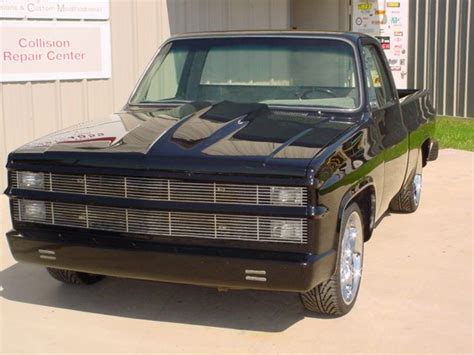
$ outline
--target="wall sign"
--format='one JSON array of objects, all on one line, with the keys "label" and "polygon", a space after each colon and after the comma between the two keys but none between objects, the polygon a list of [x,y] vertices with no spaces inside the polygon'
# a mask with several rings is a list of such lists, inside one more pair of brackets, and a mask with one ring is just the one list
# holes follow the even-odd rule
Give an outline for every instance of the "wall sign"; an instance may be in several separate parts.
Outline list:
[{"label": "wall sign", "polygon": [[358,32],[366,33],[379,39],[387,57],[396,84],[398,88],[407,88],[408,29],[409,13],[409,0],[390,1],[384,0],[354,0],[353,5],[352,30]]},{"label": "wall sign", "polygon": [[30,18],[41,19],[45,18],[50,19],[100,19],[105,20],[109,18],[109,0],[65,0],[61,1],[53,0],[0,0],[0,18]]},{"label": "wall sign", "polygon": [[23,21],[1,21],[0,26],[1,39],[0,44],[0,82],[31,81],[71,79],[87,79],[110,78],[111,70],[110,26],[108,22],[45,22]]}]

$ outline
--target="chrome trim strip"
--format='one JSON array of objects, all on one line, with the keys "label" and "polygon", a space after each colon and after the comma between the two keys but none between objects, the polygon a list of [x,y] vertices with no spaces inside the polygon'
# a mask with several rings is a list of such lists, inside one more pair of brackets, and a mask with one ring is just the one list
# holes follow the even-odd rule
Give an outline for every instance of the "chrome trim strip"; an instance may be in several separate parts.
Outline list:
[{"label": "chrome trim strip", "polygon": [[[284,186],[251,185],[210,182],[206,183],[200,182],[191,182],[173,179],[146,177],[112,176],[106,175],[89,175],[49,173],[49,187],[45,183],[44,191],[83,195],[106,196],[147,200],[182,202],[209,203],[294,207],[306,207],[308,203],[308,191],[306,187]],[[297,201],[279,202],[274,198],[278,193],[277,188],[284,188],[299,195]]]},{"label": "chrome trim strip", "polygon": [[245,270],[245,273],[251,275],[251,274],[256,275],[266,275],[266,271],[264,270]]},{"label": "chrome trim strip", "polygon": [[252,281],[265,282],[267,281],[266,277],[247,276],[246,275],[245,280]]},{"label": "chrome trim strip", "polygon": [[45,254],[54,255],[55,253],[55,252],[51,250],[39,249],[38,248],[38,252],[41,254]]},{"label": "chrome trim strip", "polygon": [[[42,202],[45,206],[45,219],[21,217],[15,211],[21,211],[21,203],[25,200],[15,199],[13,203],[14,220],[23,222],[107,231],[167,237],[176,237],[205,238],[219,240],[232,240],[306,244],[308,239],[308,227],[307,220],[302,218],[292,218],[257,216],[163,211],[120,208],[46,201],[31,201],[35,202]],[[296,229],[293,235],[286,235],[283,239],[278,231],[281,226],[281,221],[286,221]],[[246,270],[250,274],[253,270]]]},{"label": "chrome trim strip", "polygon": [[38,256],[42,259],[55,260],[56,260],[56,257],[54,256],[42,255]]}]

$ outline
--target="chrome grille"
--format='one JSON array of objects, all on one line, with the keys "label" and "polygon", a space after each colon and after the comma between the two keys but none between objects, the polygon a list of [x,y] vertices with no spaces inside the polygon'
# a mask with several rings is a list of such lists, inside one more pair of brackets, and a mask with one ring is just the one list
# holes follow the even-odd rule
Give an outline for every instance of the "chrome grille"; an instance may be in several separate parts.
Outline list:
[{"label": "chrome grille", "polygon": [[[52,218],[49,222],[52,224],[59,225],[75,227],[87,227],[87,214],[86,207],[83,205],[71,204],[54,202],[56,203],[48,202],[46,203],[52,211]],[[24,222],[25,216],[23,213],[22,218]],[[21,201],[19,205],[22,205]]]},{"label": "chrome grille", "polygon": [[[307,243],[307,220],[300,218],[288,218],[257,216],[244,216],[236,215],[157,211],[96,206],[45,201],[35,201],[14,199],[13,204],[13,216],[16,221],[28,222],[79,228],[86,228],[106,231],[123,232],[157,236],[174,237],[184,237],[251,241],[274,242],[303,244]],[[26,217],[22,210],[25,205],[24,201],[44,203],[46,211],[44,219]],[[297,226],[301,231],[298,238],[283,238],[275,233],[275,224],[284,222],[290,223]]]},{"label": "chrome grille", "polygon": [[13,187],[17,188],[18,186],[18,179],[17,172],[15,171],[9,171],[8,174],[8,178],[11,185]]},{"label": "chrome grille", "polygon": [[102,176],[88,175],[84,177],[86,193],[92,195],[115,196],[126,197],[125,190],[125,179],[120,177],[112,176]]},{"label": "chrome grille", "polygon": [[85,180],[84,176],[78,175],[53,174],[46,174],[50,176],[49,177],[50,185],[51,185],[50,190],[52,191],[72,193],[85,194]]},{"label": "chrome grille", "polygon": [[[190,182],[181,180],[145,177],[133,177],[98,175],[80,175],[45,173],[45,181],[49,183],[45,184],[45,190],[56,192],[141,199],[148,200],[187,202],[262,205],[297,206],[307,206],[307,189],[303,187],[284,187],[288,190],[301,195],[301,200],[295,201],[271,201],[274,190],[278,186],[248,185],[239,184]],[[10,179],[13,187],[18,187],[15,172],[11,172]]]}]

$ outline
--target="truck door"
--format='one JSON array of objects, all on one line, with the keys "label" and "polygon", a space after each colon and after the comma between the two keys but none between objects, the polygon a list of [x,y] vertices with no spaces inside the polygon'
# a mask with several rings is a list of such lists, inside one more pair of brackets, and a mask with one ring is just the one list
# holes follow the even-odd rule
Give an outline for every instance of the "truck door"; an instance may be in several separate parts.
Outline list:
[{"label": "truck door", "polygon": [[374,44],[365,44],[363,47],[363,59],[365,70],[368,91],[367,92],[370,109],[375,128],[378,132],[379,147],[383,154],[384,170],[384,176],[382,197],[378,211],[383,212],[387,209],[391,200],[401,188],[404,180],[407,166],[408,156],[408,132],[402,121],[402,115],[397,94],[386,63],[382,58],[381,50]]}]

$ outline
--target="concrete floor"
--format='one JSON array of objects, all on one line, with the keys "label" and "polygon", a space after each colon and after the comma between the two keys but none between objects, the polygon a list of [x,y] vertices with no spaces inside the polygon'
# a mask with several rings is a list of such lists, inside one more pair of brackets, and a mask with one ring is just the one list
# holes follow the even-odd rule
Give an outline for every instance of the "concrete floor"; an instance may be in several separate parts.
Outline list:
[{"label": "concrete floor", "polygon": [[[473,175],[474,153],[443,149],[439,159],[425,169],[422,203],[418,211],[411,215],[388,215],[378,226],[373,237],[366,245],[362,286],[356,306],[349,315],[336,319],[319,318],[304,311],[296,294],[247,291],[231,291],[224,293],[201,287],[109,278],[98,284],[87,287],[74,287],[57,283],[41,268],[31,265],[17,264],[11,257],[4,238],[0,238],[1,265],[0,280],[1,326],[0,353],[32,352],[55,353],[78,352],[201,352],[205,353],[250,352],[288,353],[293,352],[349,352],[472,353],[473,327]],[[2,216],[6,215],[6,199],[2,197]],[[2,233],[9,228],[6,218],[1,226]]]}]

